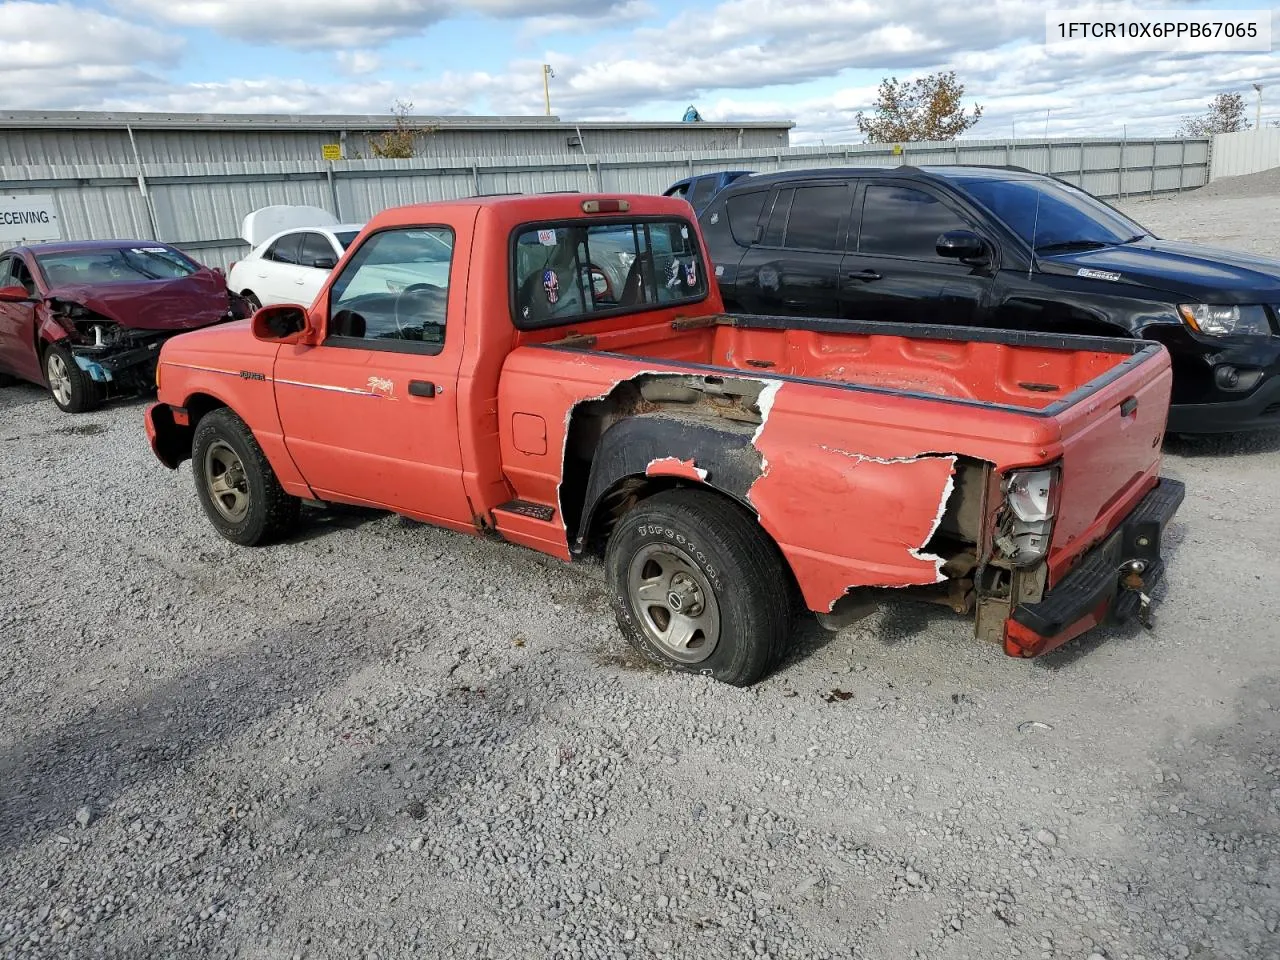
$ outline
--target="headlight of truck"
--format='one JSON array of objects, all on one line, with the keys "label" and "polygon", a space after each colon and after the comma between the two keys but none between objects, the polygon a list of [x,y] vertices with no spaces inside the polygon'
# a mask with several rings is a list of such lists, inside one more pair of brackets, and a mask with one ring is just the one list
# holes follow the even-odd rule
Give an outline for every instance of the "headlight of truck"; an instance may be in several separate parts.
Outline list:
[{"label": "headlight of truck", "polygon": [[1022,567],[1038,564],[1047,554],[1051,538],[1053,518],[1057,504],[1059,474],[1057,468],[1038,468],[1012,471],[1005,480],[1004,491],[1008,515],[995,543],[1014,565]]},{"label": "headlight of truck", "polygon": [[1247,335],[1252,336],[1269,336],[1272,332],[1264,308],[1260,305],[1229,305],[1183,304],[1178,309],[1183,321],[1196,332],[1211,336]]}]

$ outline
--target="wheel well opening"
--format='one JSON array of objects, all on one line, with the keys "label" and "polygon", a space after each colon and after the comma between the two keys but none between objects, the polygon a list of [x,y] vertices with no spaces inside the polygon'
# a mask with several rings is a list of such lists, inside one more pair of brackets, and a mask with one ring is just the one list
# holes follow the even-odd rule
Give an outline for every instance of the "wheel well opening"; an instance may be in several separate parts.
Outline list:
[{"label": "wheel well opening", "polygon": [[226,404],[214,397],[204,394],[195,394],[186,401],[185,407],[188,412],[189,424],[192,432],[204,416],[216,409],[227,406]]},{"label": "wheel well opening", "polygon": [[175,422],[168,408],[160,408],[165,413],[162,418],[158,409],[156,418],[157,438],[163,462],[174,468],[191,458],[195,429],[201,419],[212,411],[227,406],[222,401],[205,394],[195,394],[187,399],[185,407],[188,416],[187,423],[182,425]]},{"label": "wheel well opening", "polygon": [[792,602],[799,608],[804,605],[798,582],[785,555],[774,539],[760,523],[756,512],[734,497],[708,484],[697,483],[677,477],[632,475],[618,481],[601,497],[591,518],[589,527],[584,538],[584,552],[599,557],[603,556],[609,539],[618,523],[632,508],[660,493],[678,490],[698,491],[718,498],[730,504],[752,522],[763,539],[775,553],[786,576]]}]

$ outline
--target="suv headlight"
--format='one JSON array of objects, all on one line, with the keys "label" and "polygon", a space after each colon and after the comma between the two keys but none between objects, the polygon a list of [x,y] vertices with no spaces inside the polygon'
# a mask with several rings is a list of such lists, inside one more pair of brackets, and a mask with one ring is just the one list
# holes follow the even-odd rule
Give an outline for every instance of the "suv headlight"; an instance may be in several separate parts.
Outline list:
[{"label": "suv headlight", "polygon": [[1015,566],[1034,566],[1047,555],[1052,533],[1053,517],[1057,507],[1059,470],[1055,467],[1011,471],[1008,475],[1003,486],[1008,514],[995,543]]},{"label": "suv headlight", "polygon": [[1178,308],[1183,321],[1196,332],[1211,336],[1247,335],[1252,336],[1269,336],[1272,332],[1265,310],[1261,305],[1230,305],[1182,304]]}]

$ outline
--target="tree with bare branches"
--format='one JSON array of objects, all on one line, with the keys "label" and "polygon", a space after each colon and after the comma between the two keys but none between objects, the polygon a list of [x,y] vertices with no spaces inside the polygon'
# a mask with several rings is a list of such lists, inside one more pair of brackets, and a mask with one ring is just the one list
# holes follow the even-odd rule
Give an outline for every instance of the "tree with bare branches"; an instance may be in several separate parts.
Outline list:
[{"label": "tree with bare branches", "polygon": [[1184,117],[1176,135],[1186,137],[1203,137],[1221,133],[1239,132],[1250,129],[1251,125],[1247,119],[1247,107],[1243,94],[1223,92],[1216,95],[1211,102],[1206,113],[1197,117]]}]

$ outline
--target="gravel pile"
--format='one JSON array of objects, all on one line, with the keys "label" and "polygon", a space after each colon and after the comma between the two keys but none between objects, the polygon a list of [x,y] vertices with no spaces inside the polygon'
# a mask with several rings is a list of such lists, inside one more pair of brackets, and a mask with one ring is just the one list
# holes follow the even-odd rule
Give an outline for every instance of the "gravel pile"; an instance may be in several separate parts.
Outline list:
[{"label": "gravel pile", "polygon": [[1117,204],[1123,210],[1158,236],[1248,251],[1270,257],[1280,258],[1280,233],[1272,226],[1280,221],[1280,167],[1255,174],[1220,179],[1203,187],[1180,194],[1161,195],[1153,199],[1131,199]]},{"label": "gravel pile", "polygon": [[1276,645],[1279,435],[1171,448],[1167,471],[1189,483],[1188,500],[1170,532],[1170,582],[1154,630],[1107,631],[1038,662],[1017,663],[972,638],[970,624],[932,606],[896,605],[834,637],[806,624],[782,670],[750,691],[652,670],[629,655],[617,635],[595,568],[568,568],[525,551],[358,510],[319,513],[291,543],[252,552],[220,541],[200,514],[188,467],[172,475],[151,459],[136,402],[69,419],[33,387],[0,389],[0,629],[0,957],[47,958],[619,958],[1019,958],[1256,960],[1280,955],[1280,652]]}]

